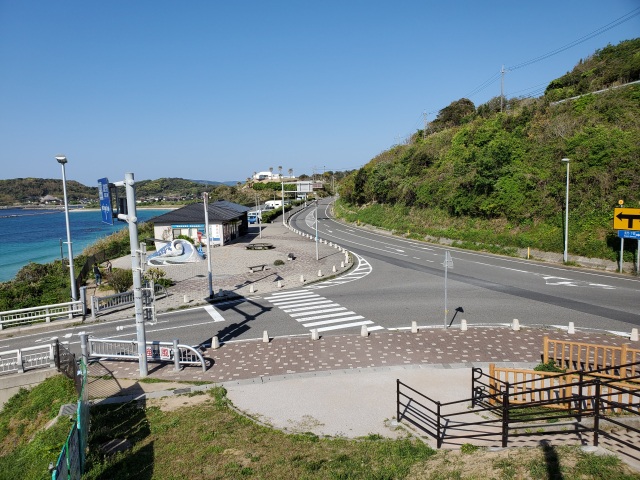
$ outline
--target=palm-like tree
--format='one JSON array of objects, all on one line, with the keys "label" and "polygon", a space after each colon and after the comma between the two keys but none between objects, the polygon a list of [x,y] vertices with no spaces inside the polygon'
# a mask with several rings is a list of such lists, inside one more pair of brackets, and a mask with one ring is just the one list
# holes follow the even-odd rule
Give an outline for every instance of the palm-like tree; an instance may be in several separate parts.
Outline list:
[{"label": "palm-like tree", "polygon": [[283,167],[282,166],[278,166],[279,173],[279,177],[282,178],[282,171]]},{"label": "palm-like tree", "polygon": [[290,168],[288,170],[289,177],[292,178],[293,178],[293,170],[294,169]]}]

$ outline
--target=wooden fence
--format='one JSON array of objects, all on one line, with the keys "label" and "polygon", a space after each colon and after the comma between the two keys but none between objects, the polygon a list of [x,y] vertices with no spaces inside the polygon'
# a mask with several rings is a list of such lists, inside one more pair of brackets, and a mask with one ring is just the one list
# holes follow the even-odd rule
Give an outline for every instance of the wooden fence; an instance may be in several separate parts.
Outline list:
[{"label": "wooden fence", "polygon": [[627,364],[640,362],[640,349],[635,349],[626,344],[619,346],[594,344],[563,340],[551,340],[546,335],[543,339],[543,364],[553,360],[558,367],[584,371],[607,369],[611,369],[600,374],[600,376],[617,379],[623,379],[640,375],[640,368],[636,365],[627,368],[618,366]]},{"label": "wooden fence", "polygon": [[[510,392],[510,404],[536,404],[555,409],[577,409],[576,401],[583,401],[582,409],[588,410],[594,408],[592,401],[596,394],[596,384],[588,380],[595,378],[587,372],[578,372],[574,371],[563,373],[538,371],[527,369],[505,368],[489,364],[489,393],[493,395],[504,390],[504,385],[508,383]],[[640,404],[637,399],[640,392],[640,382],[638,378],[629,381],[608,381],[601,384],[599,393],[600,397],[606,397],[609,401],[629,406],[633,410],[640,414]],[[496,404],[495,398],[489,403]]]}]

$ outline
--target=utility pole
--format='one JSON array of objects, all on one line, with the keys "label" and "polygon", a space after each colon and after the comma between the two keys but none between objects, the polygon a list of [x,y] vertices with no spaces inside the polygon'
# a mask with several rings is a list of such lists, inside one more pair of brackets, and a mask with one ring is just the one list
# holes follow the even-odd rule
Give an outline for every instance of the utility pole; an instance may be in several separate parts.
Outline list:
[{"label": "utility pole", "polygon": [[424,127],[423,132],[423,140],[426,139],[426,133],[428,125],[427,118],[427,114],[426,110],[423,114]]},{"label": "utility pole", "polygon": [[505,72],[504,65],[502,65],[501,72],[501,84],[500,109],[501,113],[503,111],[504,91],[504,76]]},{"label": "utility pole", "polygon": [[134,293],[134,302],[139,363],[140,376],[145,378],[148,374],[146,348],[146,334],[144,322],[142,294],[142,267],[140,263],[137,221],[135,186],[134,177],[133,173],[125,173],[125,178],[124,182],[113,182],[117,186],[125,186],[126,192],[127,209],[125,213],[118,213],[118,219],[128,222],[129,230],[131,255]]}]

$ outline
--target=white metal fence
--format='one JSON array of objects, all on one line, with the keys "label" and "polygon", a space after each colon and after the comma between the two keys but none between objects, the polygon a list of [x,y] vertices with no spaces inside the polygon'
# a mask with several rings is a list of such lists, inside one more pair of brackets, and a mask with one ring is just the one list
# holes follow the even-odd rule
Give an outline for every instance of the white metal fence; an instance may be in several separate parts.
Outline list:
[{"label": "white metal fence", "polygon": [[[146,341],[146,347],[147,361],[156,362],[173,362],[177,371],[183,365],[201,365],[202,371],[206,371],[206,363],[200,352],[195,348],[188,345],[178,344],[177,339],[172,342]],[[101,339],[87,337],[87,354],[89,358],[123,359],[130,360],[139,360],[138,353],[138,342],[134,340],[127,341],[123,340]]]},{"label": "white metal fence", "polygon": [[20,309],[0,312],[0,330],[9,327],[28,325],[43,322],[50,322],[57,319],[66,318],[72,319],[75,316],[86,316],[86,307],[85,303],[86,293],[86,286],[80,289],[80,300],[57,304]]},{"label": "white metal fence", "polygon": [[46,368],[55,367],[55,349],[56,343],[47,345],[43,345],[0,352],[0,374],[15,373],[23,373],[27,370],[39,368]]},{"label": "white metal fence", "polygon": [[[134,305],[134,291],[124,292],[102,297],[94,296],[91,297],[91,313],[93,320],[98,315],[106,311],[117,308],[126,307]],[[163,285],[153,285],[150,287],[143,287],[143,303],[148,306],[153,306],[154,302],[156,298],[162,298],[168,296],[167,291]],[[153,318],[153,315],[149,314],[149,319]],[[153,307],[144,307],[148,309]]]}]

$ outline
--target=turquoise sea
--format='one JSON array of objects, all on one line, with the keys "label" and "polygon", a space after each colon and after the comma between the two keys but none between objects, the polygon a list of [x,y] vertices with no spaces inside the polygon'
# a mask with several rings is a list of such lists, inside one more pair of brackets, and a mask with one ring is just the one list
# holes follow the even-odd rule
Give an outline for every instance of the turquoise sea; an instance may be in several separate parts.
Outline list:
[{"label": "turquoise sea", "polygon": [[[61,258],[61,240],[62,242],[62,255],[67,259],[68,251],[66,240],[66,223],[63,209],[33,209],[14,208],[10,209],[0,209],[0,282],[11,280],[22,267],[30,262],[41,263],[48,263]],[[74,257],[82,253],[85,248],[97,240],[123,228],[128,228],[127,222],[115,221],[113,226],[103,223],[100,210],[70,209],[69,220],[73,252]],[[137,214],[139,221],[144,221],[166,212],[168,209],[138,209]]]}]

